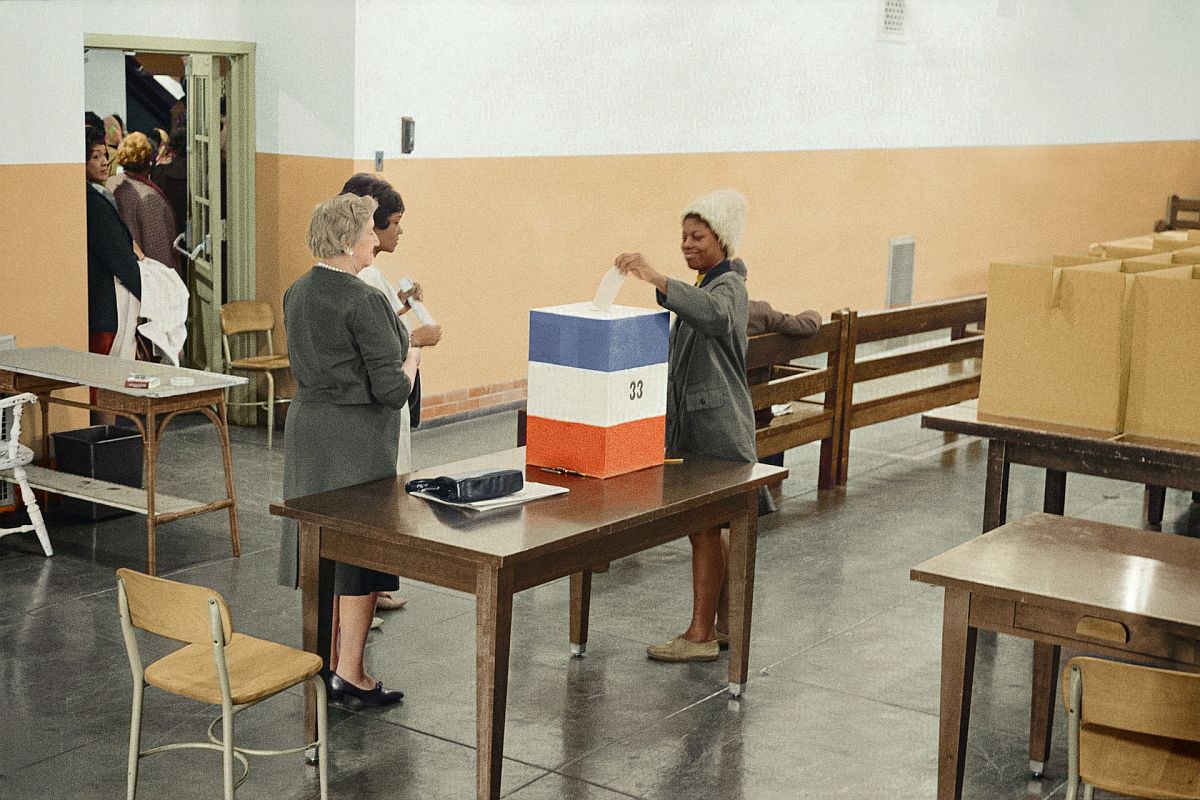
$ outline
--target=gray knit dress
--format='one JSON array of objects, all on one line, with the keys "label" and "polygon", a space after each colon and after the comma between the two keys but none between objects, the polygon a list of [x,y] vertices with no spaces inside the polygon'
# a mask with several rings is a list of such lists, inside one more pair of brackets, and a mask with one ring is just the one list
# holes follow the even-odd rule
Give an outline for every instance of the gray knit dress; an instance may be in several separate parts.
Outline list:
[{"label": "gray knit dress", "polygon": [[[401,368],[409,346],[408,335],[383,294],[351,274],[316,266],[290,286],[284,297],[284,319],[291,367],[298,388],[286,418],[283,496],[285,500],[395,476],[401,413],[411,391],[411,383]],[[336,564],[335,593],[350,596],[398,589],[398,577],[368,569],[340,563]],[[298,524],[285,518],[281,538],[279,580],[283,585],[298,585]]]}]

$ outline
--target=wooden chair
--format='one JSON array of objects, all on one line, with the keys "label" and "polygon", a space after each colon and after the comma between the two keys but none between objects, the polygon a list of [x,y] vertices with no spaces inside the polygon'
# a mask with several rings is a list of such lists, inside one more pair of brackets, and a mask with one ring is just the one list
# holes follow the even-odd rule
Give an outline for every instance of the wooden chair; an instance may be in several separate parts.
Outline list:
[{"label": "wooden chair", "polygon": [[[156,753],[185,748],[211,749],[222,753],[224,798],[230,800],[250,771],[246,755],[285,755],[316,749],[321,799],[327,798],[327,710],[325,686],[321,675],[322,657],[280,644],[233,632],[229,609],[223,598],[214,590],[147,575],[123,568],[117,570],[118,602],[124,639],[133,678],[133,698],[127,773],[127,800],[135,800],[139,759]],[[235,714],[306,680],[312,681],[316,690],[318,739],[310,744],[284,750],[253,750],[233,746],[233,726]],[[222,712],[208,727],[208,741],[166,744],[142,751],[140,741],[144,687],[148,685],[208,704],[221,706]],[[134,627],[187,644],[143,669]],[[234,780],[233,760],[242,765],[242,774]],[[218,739],[212,729],[221,721],[223,734]]]},{"label": "wooden chair", "polygon": [[[1182,198],[1177,195],[1171,195],[1169,202],[1167,219],[1158,221],[1155,225],[1154,230],[1160,232],[1170,230],[1193,229],[1200,229],[1200,198]],[[1180,218],[1180,212],[1191,215],[1191,218]]]},{"label": "wooden chair", "polygon": [[[234,301],[223,305],[220,312],[222,333],[222,343],[227,370],[237,370],[265,376],[267,384],[267,400],[263,401],[229,403],[230,406],[265,407],[267,414],[268,448],[273,446],[274,414],[275,405],[289,403],[291,398],[276,398],[275,393],[275,384],[273,372],[291,368],[287,355],[274,353],[272,336],[275,319],[273,308],[269,303],[254,301]],[[256,352],[258,333],[265,333],[266,343],[266,354],[232,359],[229,337],[241,334],[254,334]]]},{"label": "wooden chair", "polygon": [[[986,315],[986,294],[933,302],[885,310],[860,313],[852,311],[836,312],[834,317],[847,316],[849,325],[847,362],[844,391],[845,409],[839,446],[838,485],[847,483],[850,434],[853,429],[906,416],[978,397],[984,337],[980,328]],[[948,330],[949,342],[922,341],[913,345],[859,358],[858,349],[865,344],[939,331]]]},{"label": "wooden chair", "polygon": [[[750,337],[747,355],[747,378],[756,419],[756,449],[760,458],[781,454],[794,447],[820,440],[821,447],[818,488],[827,489],[835,486],[835,469],[839,461],[844,403],[842,398],[848,330],[846,312],[839,312],[841,316],[825,324],[812,337],[794,338],[776,332]],[[792,362],[812,356],[824,356],[824,364],[804,366]],[[773,417],[768,413],[772,406],[790,404],[790,412]]]},{"label": "wooden chair", "polygon": [[11,410],[11,420],[7,431],[0,430],[0,474],[0,478],[18,487],[30,520],[30,524],[9,528],[0,528],[0,537],[11,534],[35,532],[45,555],[49,557],[54,554],[39,505],[29,483],[25,467],[33,461],[33,453],[31,449],[19,443],[22,413],[25,406],[37,403],[37,397],[31,393],[23,393],[0,399],[0,421],[6,410]]},{"label": "wooden chair", "polygon": [[1067,800],[1076,800],[1081,782],[1085,786],[1082,797],[1091,800],[1095,788],[1137,798],[1200,798],[1200,675],[1147,667],[1088,657],[1072,658],[1064,670],[1063,691],[1068,717],[1068,767]]}]

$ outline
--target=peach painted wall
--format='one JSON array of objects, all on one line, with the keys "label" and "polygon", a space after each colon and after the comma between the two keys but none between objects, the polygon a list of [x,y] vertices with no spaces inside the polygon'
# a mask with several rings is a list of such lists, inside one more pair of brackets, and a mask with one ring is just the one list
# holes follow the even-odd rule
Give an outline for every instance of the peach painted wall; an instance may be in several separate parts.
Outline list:
[{"label": "peach painted wall", "polygon": [[[400,189],[408,206],[399,251],[378,261],[393,279],[406,274],[426,285],[429,305],[445,329],[445,339],[423,365],[429,395],[520,379],[525,375],[528,308],[586,299],[616,252],[640,249],[665,272],[684,276],[677,248],[677,212],[689,199],[710,188],[732,184],[747,193],[752,211],[741,253],[751,268],[751,293],[784,309],[878,308],[885,301],[888,237],[911,234],[917,237],[916,299],[928,300],[984,290],[986,265],[994,258],[1083,252],[1090,242],[1146,232],[1161,215],[1169,193],[1196,193],[1200,179],[1200,141],[1044,147],[915,149],[781,153],[388,161],[383,174]],[[0,166],[0,281],[4,288],[0,331],[15,333],[22,346],[44,344],[86,348],[86,260],[81,168],[74,164]],[[281,309],[282,292],[312,263],[302,240],[312,206],[335,192],[355,169],[371,169],[364,161],[258,154],[258,286],[260,296]],[[649,306],[653,299],[647,287],[629,284],[617,302]],[[28,215],[29,197],[79,198]],[[53,241],[53,257],[32,255],[34,241]]]},{"label": "peach painted wall", "polygon": [[[378,263],[393,279],[405,273],[427,287],[427,303],[445,329],[445,338],[423,366],[429,394],[523,378],[527,357],[527,312],[530,308],[586,299],[617,252],[639,249],[664,271],[679,277],[686,273],[678,253],[678,212],[692,197],[717,186],[734,185],[750,198],[750,219],[741,252],[750,268],[750,293],[788,311],[812,306],[825,314],[842,305],[868,310],[885,305],[889,237],[913,235],[917,238],[915,300],[932,300],[985,290],[987,265],[993,258],[1084,252],[1090,242],[1145,232],[1163,215],[1168,195],[1200,190],[1200,141],[1095,145],[545,158],[388,160],[382,174],[402,192],[407,208],[399,250]],[[648,306],[654,302],[648,286],[630,284],[621,289],[619,303]]]},{"label": "peach painted wall", "polygon": [[[82,160],[77,164],[0,165],[0,333],[14,334],[18,347],[55,346],[86,351],[88,346],[85,181]],[[50,421],[53,430],[87,425],[87,412],[52,405]],[[75,393],[74,399],[86,400],[85,394]]]}]

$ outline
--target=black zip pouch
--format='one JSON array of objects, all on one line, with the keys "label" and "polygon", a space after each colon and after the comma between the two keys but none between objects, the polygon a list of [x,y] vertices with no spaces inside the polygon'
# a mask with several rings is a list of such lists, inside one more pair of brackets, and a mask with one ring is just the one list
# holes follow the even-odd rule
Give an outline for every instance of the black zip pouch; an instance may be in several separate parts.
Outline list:
[{"label": "black zip pouch", "polygon": [[486,470],[427,478],[420,478],[409,481],[404,485],[407,492],[425,492],[447,502],[464,503],[489,500],[516,493],[522,489],[524,484],[524,475],[521,470],[513,469]]}]

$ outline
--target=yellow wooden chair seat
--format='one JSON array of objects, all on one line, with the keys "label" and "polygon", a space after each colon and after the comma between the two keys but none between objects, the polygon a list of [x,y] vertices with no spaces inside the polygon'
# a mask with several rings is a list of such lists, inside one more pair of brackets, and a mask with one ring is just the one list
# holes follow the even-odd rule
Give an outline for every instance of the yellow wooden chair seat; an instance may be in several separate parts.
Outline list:
[{"label": "yellow wooden chair seat", "polygon": [[290,363],[287,355],[261,355],[235,359],[229,364],[232,368],[237,369],[263,371],[285,369],[290,368]]},{"label": "yellow wooden chair seat", "polygon": [[1200,743],[1142,734],[1094,725],[1082,725],[1080,732],[1080,772],[1082,780],[1104,790],[1130,796],[1166,800],[1197,800],[1200,796]]},{"label": "yellow wooden chair seat", "polygon": [[[253,703],[271,696],[318,673],[323,665],[319,656],[284,645],[234,632],[225,649],[232,703],[236,705]],[[222,701],[221,687],[213,660],[212,644],[197,643],[188,645],[147,666],[144,675],[147,683],[160,689],[203,702],[219,706]]]}]

